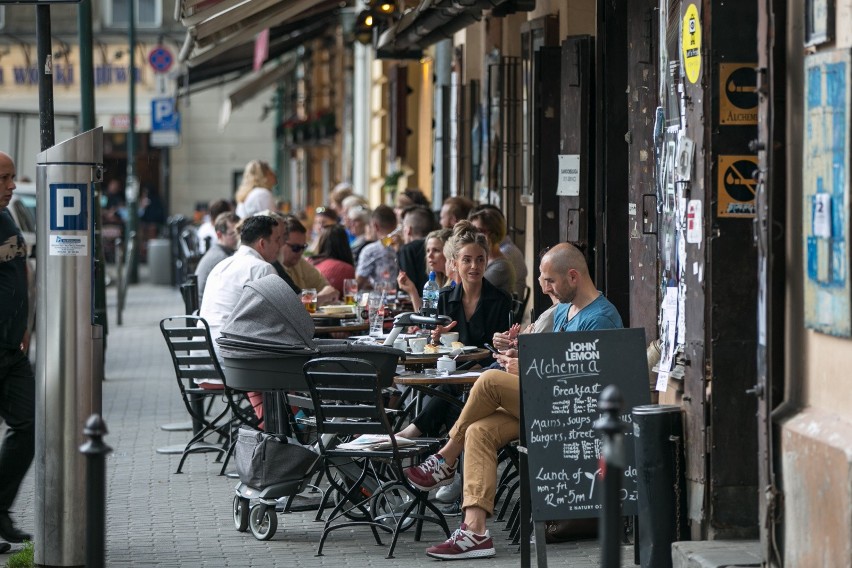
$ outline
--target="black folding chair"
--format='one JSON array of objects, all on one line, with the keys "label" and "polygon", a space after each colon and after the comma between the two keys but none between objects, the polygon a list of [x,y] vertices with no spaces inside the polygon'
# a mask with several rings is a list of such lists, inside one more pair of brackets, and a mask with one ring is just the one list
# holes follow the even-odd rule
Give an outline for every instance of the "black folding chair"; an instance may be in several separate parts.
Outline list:
[{"label": "black folding chair", "polygon": [[[317,553],[321,555],[326,538],[334,530],[355,526],[369,526],[378,545],[382,544],[377,528],[394,535],[386,558],[392,558],[400,532],[416,523],[415,540],[420,540],[423,520],[439,524],[449,538],[449,530],[443,515],[428,499],[428,493],[411,486],[403,472],[403,460],[411,460],[436,452],[440,442],[434,439],[415,440],[415,445],[403,447],[398,445],[384,405],[383,391],[375,366],[367,360],[341,357],[321,357],[307,362],[304,370],[314,409],[320,451],[326,476],[339,498],[336,505],[327,518]],[[351,450],[325,444],[322,437],[327,434],[334,435],[328,438],[376,434],[387,435],[391,443],[391,448],[379,450],[363,449]],[[360,471],[358,478],[353,480],[346,475],[335,475],[340,463],[358,463]],[[366,487],[376,487],[376,491],[367,491]],[[427,508],[435,515],[426,515]]]},{"label": "black folding chair", "polygon": [[513,322],[520,323],[523,321],[524,313],[528,304],[531,292],[530,286],[525,286],[524,292],[522,297],[518,298],[516,294],[513,294],[512,306]]},{"label": "black folding chair", "polygon": [[[178,385],[182,399],[192,419],[194,435],[184,448],[176,473],[180,473],[187,457],[193,453],[218,452],[217,461],[225,454],[226,460],[219,474],[223,473],[235,439],[234,432],[241,424],[257,429],[259,421],[242,393],[229,388],[214,350],[207,322],[199,316],[173,316],[161,320],[160,327],[172,357]],[[221,396],[226,403],[222,410],[212,416],[205,412],[204,402]],[[215,442],[208,441],[213,437],[217,438]],[[232,416],[227,418],[230,411]]]}]

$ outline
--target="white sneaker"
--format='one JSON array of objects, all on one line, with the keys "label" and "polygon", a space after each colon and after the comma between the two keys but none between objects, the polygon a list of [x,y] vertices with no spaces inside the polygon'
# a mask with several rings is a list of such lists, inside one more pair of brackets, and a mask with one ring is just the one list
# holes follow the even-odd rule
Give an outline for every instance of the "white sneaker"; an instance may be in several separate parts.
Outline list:
[{"label": "white sneaker", "polygon": [[461,494],[462,489],[461,476],[455,476],[451,484],[439,488],[435,496],[435,500],[444,503],[450,504],[458,500]]}]

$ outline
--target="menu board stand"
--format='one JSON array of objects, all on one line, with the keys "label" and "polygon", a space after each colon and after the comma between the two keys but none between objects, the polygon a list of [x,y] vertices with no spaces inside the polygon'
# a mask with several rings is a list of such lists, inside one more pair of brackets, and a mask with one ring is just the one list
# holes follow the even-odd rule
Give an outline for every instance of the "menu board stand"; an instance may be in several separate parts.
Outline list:
[{"label": "menu board stand", "polygon": [[534,523],[537,568],[546,568],[545,521],[599,517],[602,511],[599,495],[602,489],[600,473],[601,441],[593,427],[600,414],[597,407],[599,395],[607,385],[614,384],[621,390],[625,402],[620,419],[626,424],[625,439],[626,467],[623,473],[621,496],[622,516],[637,515],[638,497],[631,412],[633,407],[650,403],[644,330],[639,328],[520,335],[519,339],[521,396],[521,534],[522,567],[529,567],[529,518]]}]

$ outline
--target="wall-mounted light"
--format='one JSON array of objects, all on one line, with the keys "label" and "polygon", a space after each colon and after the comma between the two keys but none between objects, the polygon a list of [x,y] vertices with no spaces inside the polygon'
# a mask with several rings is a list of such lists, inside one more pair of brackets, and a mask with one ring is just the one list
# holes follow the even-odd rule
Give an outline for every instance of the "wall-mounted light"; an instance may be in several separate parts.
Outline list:
[{"label": "wall-mounted light", "polygon": [[370,45],[373,39],[374,17],[372,13],[368,10],[364,10],[358,14],[356,18],[354,30],[355,39],[359,42],[365,45]]},{"label": "wall-mounted light", "polygon": [[369,0],[368,7],[371,13],[378,18],[388,19],[395,15],[397,11],[397,5],[395,0]]}]

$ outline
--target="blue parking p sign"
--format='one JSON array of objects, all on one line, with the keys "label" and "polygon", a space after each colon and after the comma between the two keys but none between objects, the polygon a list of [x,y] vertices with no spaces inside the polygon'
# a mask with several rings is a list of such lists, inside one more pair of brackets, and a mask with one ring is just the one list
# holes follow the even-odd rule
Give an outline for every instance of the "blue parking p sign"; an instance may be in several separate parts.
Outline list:
[{"label": "blue parking p sign", "polygon": [[175,146],[179,144],[180,138],[180,113],[175,109],[175,98],[164,97],[164,98],[154,98],[151,103],[151,129],[150,142],[152,146],[162,147],[163,146]]},{"label": "blue parking p sign", "polygon": [[88,231],[88,184],[70,183],[49,184],[50,231]]}]

